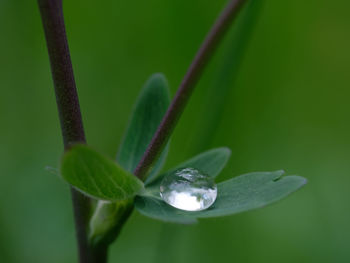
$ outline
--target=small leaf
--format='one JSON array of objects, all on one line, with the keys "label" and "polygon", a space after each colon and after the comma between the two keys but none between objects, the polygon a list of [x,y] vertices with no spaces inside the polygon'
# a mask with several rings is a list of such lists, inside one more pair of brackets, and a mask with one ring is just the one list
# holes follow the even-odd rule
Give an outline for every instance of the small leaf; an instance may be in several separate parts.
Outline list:
[{"label": "small leaf", "polygon": [[124,170],[111,160],[87,146],[77,144],[64,154],[62,159],[60,172],[63,178],[72,185],[86,194],[99,199],[114,201],[127,199],[132,197],[142,189],[143,183],[134,176]]},{"label": "small leaf", "polygon": [[207,175],[215,178],[222,170],[225,166],[231,154],[230,148],[225,147],[215,148],[200,154],[184,162],[172,169],[163,174],[156,180],[152,184],[158,187],[163,177],[168,175],[179,169],[191,167],[199,170]]},{"label": "small leaf", "polygon": [[[134,107],[132,115],[117,157],[118,162],[126,171],[133,172],[145,152],[169,105],[170,101],[169,90],[167,82],[165,78],[162,74],[153,74],[146,83],[141,92]],[[168,148],[167,146],[160,156],[149,176],[150,177],[154,176],[161,169],[167,154]]]},{"label": "small leaf", "polygon": [[184,224],[195,223],[197,220],[186,212],[181,211],[166,204],[159,196],[159,190],[160,184],[163,178],[168,175],[181,168],[191,167],[199,170],[210,176],[215,177],[220,173],[226,164],[231,154],[230,149],[223,147],[210,150],[200,154],[184,162],[160,176],[146,188],[146,192],[141,195],[148,195],[146,196],[137,196],[135,200],[135,208],[141,213],[147,216],[165,221],[172,222],[182,223]]},{"label": "small leaf", "polygon": [[137,210],[144,215],[160,220],[180,223],[189,222],[197,218],[213,217],[226,216],[262,207],[280,200],[301,187],[306,184],[306,179],[299,176],[288,176],[282,177],[284,171],[277,171],[275,172],[258,172],[242,175],[223,182],[218,184],[218,197],[214,204],[206,210],[195,212],[189,212],[176,209],[168,205],[161,199],[157,193],[155,188],[150,192],[146,189],[146,195],[142,196],[135,197],[135,206]]},{"label": "small leaf", "polygon": [[222,170],[225,166],[231,154],[231,150],[226,147],[221,147],[223,148],[218,148],[210,150],[200,154],[181,164],[172,170],[176,170],[180,168],[185,168],[189,167],[197,169],[206,174],[210,176],[215,178]]}]

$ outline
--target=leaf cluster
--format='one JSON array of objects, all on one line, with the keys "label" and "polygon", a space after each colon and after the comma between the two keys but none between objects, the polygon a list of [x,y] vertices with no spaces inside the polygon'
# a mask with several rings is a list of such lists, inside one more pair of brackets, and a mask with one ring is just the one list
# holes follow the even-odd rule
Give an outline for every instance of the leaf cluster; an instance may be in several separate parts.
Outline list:
[{"label": "leaf cluster", "polygon": [[90,227],[89,231],[90,241],[95,244],[102,242],[112,242],[117,233],[131,211],[133,205],[141,214],[156,219],[171,222],[188,224],[196,222],[198,218],[225,216],[258,208],[265,206],[281,199],[298,189],[306,183],[306,179],[299,176],[283,176],[284,171],[250,173],[232,178],[218,184],[218,193],[217,200],[209,209],[197,212],[191,212],[180,210],[170,206],[162,200],[159,194],[160,184],[163,178],[174,173],[177,169],[190,167],[197,169],[214,178],[218,176],[228,161],[231,151],[225,147],[213,149],[200,154],[163,173],[159,173],[166,159],[169,144],[165,147],[144,183],[132,174],[146,150],[170,103],[168,85],[164,76],[160,74],[154,74],[145,84],[134,107],[132,115],[122,143],[115,161],[85,145],[74,145],[63,156],[60,168],[60,175],[75,188],[87,195],[96,199],[96,204],[90,220]]}]

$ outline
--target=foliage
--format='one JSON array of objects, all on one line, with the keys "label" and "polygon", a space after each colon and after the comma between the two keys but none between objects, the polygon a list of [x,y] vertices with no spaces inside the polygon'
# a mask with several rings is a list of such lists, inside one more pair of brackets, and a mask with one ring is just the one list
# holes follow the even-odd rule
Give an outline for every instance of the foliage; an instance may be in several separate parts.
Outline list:
[{"label": "foliage", "polygon": [[98,199],[114,201],[120,201],[114,203],[99,201],[94,212],[90,225],[90,239],[101,240],[117,227],[120,219],[120,209],[125,209],[130,202],[130,198],[136,196],[134,204],[136,209],[145,216],[165,221],[188,224],[196,222],[198,218],[225,216],[262,207],[277,201],[285,197],[303,186],[307,182],[304,178],[297,176],[283,176],[284,171],[250,173],[233,178],[218,184],[218,197],[214,204],[207,210],[196,212],[183,211],[170,206],[162,200],[159,194],[159,189],[162,179],[179,169],[189,167],[197,169],[214,178],[218,176],[228,161],[231,151],[225,147],[213,149],[200,154],[159,175],[158,172],[164,162],[166,154],[162,154],[147,180],[146,188],[141,192],[142,184],[137,178],[129,173],[136,167],[162,118],[169,103],[169,95],[167,83],[163,75],[156,74],[149,79],[143,89],[135,105],[133,113],[118,155],[118,160],[122,167],[118,164],[99,154],[87,146],[76,145],[64,155],[61,168],[62,177],[75,187],[88,194]]}]

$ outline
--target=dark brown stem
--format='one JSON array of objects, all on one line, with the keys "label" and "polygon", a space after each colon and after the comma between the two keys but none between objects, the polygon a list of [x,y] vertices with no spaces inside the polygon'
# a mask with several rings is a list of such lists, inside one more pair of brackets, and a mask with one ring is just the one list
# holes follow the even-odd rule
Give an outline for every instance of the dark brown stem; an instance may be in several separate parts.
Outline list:
[{"label": "dark brown stem", "polygon": [[[70,146],[76,143],[86,143],[79,103],[74,77],[65,29],[62,6],[62,0],[38,0],[39,7],[40,11],[46,39],[55,91],[57,104],[65,150],[69,149]],[[91,206],[91,200],[72,188],[71,190],[74,213],[77,238],[79,250],[80,263],[101,263],[106,262],[107,254],[107,247],[92,248],[89,244],[87,234],[88,223]]]},{"label": "dark brown stem", "polygon": [[208,63],[214,52],[217,48],[232,22],[245,2],[247,0],[231,0],[225,8],[215,23],[205,39],[188,70],[176,94],[163,119],[146,151],[134,172],[135,175],[143,180],[166,144],[180,117],[205,67]]}]

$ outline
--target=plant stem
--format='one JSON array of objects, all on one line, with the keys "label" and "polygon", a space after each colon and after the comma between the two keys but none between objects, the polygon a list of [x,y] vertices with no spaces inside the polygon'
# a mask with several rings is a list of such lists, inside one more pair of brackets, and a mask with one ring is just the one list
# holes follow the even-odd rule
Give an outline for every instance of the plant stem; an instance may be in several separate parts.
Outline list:
[{"label": "plant stem", "polygon": [[[40,11],[46,39],[55,91],[57,104],[65,150],[69,149],[69,147],[76,143],[86,143],[79,103],[70,56],[65,29],[62,6],[62,0],[38,0],[38,3]],[[87,229],[91,206],[91,199],[72,188],[71,190],[76,230],[79,252],[80,263],[101,263],[106,262],[107,254],[107,247],[92,248],[89,244],[87,234]]]},{"label": "plant stem", "polygon": [[233,20],[237,17],[238,12],[246,1],[247,0],[231,0],[227,5],[209,32],[188,70],[177,92],[163,119],[151,141],[146,151],[134,172],[135,175],[143,180],[161,152],[174,129],[200,77],[214,52],[223,38]]}]

